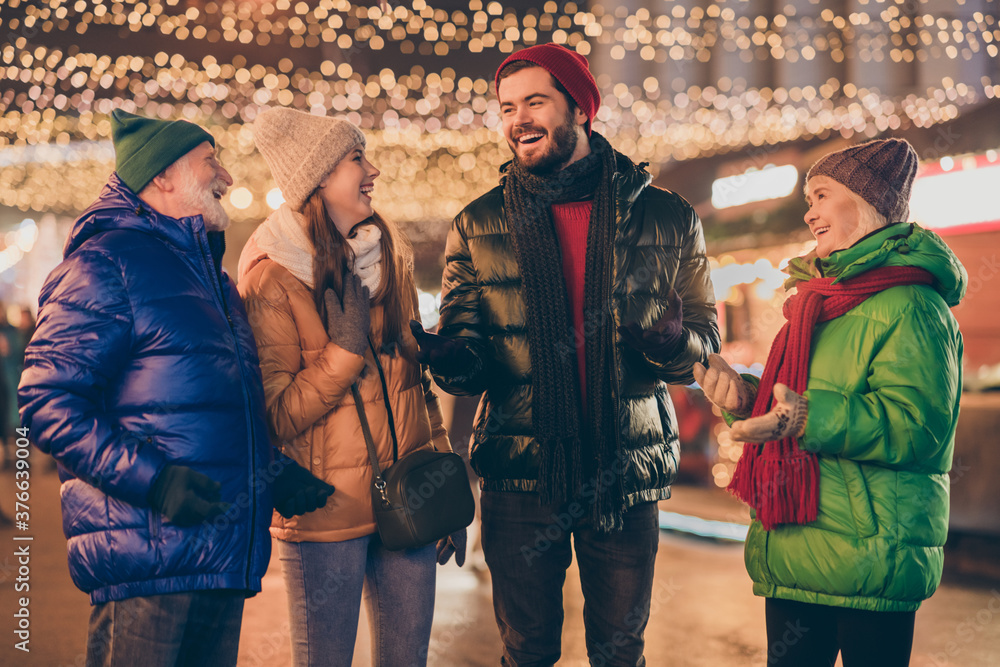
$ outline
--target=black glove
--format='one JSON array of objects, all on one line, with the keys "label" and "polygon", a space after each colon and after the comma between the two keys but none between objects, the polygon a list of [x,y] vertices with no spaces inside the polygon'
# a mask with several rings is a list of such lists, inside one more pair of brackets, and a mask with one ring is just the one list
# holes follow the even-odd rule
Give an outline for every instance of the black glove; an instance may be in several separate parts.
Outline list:
[{"label": "black glove", "polygon": [[429,365],[433,371],[446,376],[460,375],[468,370],[476,361],[475,356],[463,342],[436,334],[426,332],[420,323],[415,320],[410,320],[410,329],[419,347],[416,358],[419,363]]},{"label": "black glove", "polygon": [[671,289],[668,299],[668,308],[661,318],[648,329],[643,330],[639,324],[634,322],[630,324],[618,327],[618,331],[624,343],[642,353],[657,357],[663,358],[673,353],[684,338],[682,303],[681,299],[675,290]]},{"label": "black glove", "polygon": [[272,495],[275,508],[283,517],[287,519],[310,512],[325,506],[328,497],[333,494],[335,490],[333,486],[317,478],[304,468],[294,462],[289,461],[272,483]]},{"label": "black glove", "polygon": [[223,513],[229,508],[229,503],[220,502],[221,484],[205,475],[185,466],[167,464],[159,474],[150,490],[147,498],[149,505],[177,525],[196,525],[210,518]]},{"label": "black glove", "polygon": [[466,558],[467,542],[467,529],[464,528],[446,537],[440,539],[437,543],[436,547],[438,564],[445,565],[454,553],[455,561],[459,567],[463,566]]},{"label": "black glove", "polygon": [[360,278],[351,272],[346,272],[343,279],[343,299],[338,298],[334,290],[327,288],[324,293],[327,316],[326,326],[330,340],[347,351],[363,356],[368,346],[368,336],[370,325],[370,296],[368,288],[364,286]]}]

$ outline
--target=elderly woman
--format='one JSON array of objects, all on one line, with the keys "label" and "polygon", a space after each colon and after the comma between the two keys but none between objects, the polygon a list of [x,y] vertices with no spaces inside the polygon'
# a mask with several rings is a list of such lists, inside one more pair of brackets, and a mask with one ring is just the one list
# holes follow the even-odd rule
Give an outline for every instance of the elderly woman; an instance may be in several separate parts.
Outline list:
[{"label": "elderly woman", "polygon": [[905,222],[918,157],[904,140],[886,139],[851,147],[822,157],[809,171],[804,192],[809,208],[804,220],[818,241],[815,252],[790,262],[788,287],[798,288],[783,307],[788,321],[773,343],[761,381],[739,375],[715,354],[706,368],[696,363],[694,374],[710,399],[728,414],[734,440],[747,443],[729,488],[754,509],[754,520],[746,543],[745,560],[756,594],[765,597],[769,665],[834,665],[839,651],[846,667],[908,665],[916,610],[940,582],[948,523],[949,477],[961,386],[962,339],[950,310],[964,296],[968,274],[938,235]]}]

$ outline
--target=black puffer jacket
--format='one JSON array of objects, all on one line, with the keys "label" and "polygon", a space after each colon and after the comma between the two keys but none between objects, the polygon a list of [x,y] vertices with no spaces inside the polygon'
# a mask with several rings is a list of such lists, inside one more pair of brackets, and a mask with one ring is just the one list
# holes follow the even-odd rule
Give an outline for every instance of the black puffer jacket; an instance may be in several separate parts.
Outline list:
[{"label": "black puffer jacket", "polygon": [[[621,158],[611,186],[615,219],[613,278],[613,318],[616,326],[637,321],[646,329],[664,313],[671,286],[681,295],[687,345],[670,360],[652,360],[617,341],[612,368],[618,368],[617,385],[611,388],[617,406],[620,446],[628,455],[623,477],[625,507],[669,497],[669,487],[675,477],[679,452],[676,419],[665,383],[683,384],[692,383],[691,366],[720,348],[713,293],[701,224],[692,207],[680,195],[650,186],[651,174]],[[434,376],[441,388],[458,396],[484,393],[476,416],[471,453],[472,464],[489,491],[534,491],[538,468],[538,444],[532,436],[532,389],[531,366],[520,273],[503,209],[502,184],[468,205],[454,220],[447,242],[439,334],[466,342],[478,360],[461,377]]]}]

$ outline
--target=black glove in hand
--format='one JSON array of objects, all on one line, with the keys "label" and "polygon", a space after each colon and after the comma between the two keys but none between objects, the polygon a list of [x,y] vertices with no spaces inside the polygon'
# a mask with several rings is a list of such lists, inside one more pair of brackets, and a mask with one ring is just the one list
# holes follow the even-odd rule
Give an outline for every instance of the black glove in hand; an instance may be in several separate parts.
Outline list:
[{"label": "black glove in hand", "polygon": [[437,551],[437,560],[438,564],[443,565],[447,563],[453,553],[455,556],[455,562],[459,567],[463,566],[466,558],[467,540],[467,530],[464,528],[446,537],[439,540],[436,547]]},{"label": "black glove in hand", "polygon": [[370,296],[368,288],[364,286],[360,278],[351,272],[346,272],[343,279],[343,299],[338,298],[337,294],[331,289],[325,289],[324,296],[327,313],[327,331],[331,341],[347,351],[363,356],[368,346],[368,336],[370,325]]},{"label": "black glove in hand", "polygon": [[639,324],[635,322],[618,327],[618,331],[624,343],[642,353],[657,357],[664,357],[674,352],[677,347],[684,337],[682,305],[682,301],[676,291],[671,289],[668,298],[668,308],[661,318],[648,329],[643,330]]},{"label": "black glove in hand", "polygon": [[451,376],[460,375],[468,371],[471,365],[475,363],[475,356],[463,342],[436,334],[426,332],[420,323],[415,320],[410,320],[411,331],[419,347],[416,358],[419,363],[428,365],[432,370],[442,375]]},{"label": "black glove in hand", "polygon": [[304,468],[293,462],[289,462],[273,481],[272,488],[272,495],[275,508],[283,517],[287,519],[310,512],[325,506],[328,498],[335,490],[333,486],[317,478]]},{"label": "black glove in hand", "polygon": [[186,466],[174,465],[166,465],[159,474],[150,490],[147,498],[149,505],[177,525],[196,525],[208,519],[223,513],[229,508],[229,503],[220,502],[221,484],[202,474]]}]

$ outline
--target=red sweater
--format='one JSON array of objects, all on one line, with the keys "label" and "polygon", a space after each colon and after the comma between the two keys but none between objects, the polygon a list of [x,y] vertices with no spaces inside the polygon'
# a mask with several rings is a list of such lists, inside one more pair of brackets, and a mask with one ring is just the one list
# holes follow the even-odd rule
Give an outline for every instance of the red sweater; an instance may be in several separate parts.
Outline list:
[{"label": "red sweater", "polygon": [[574,331],[574,343],[577,352],[580,387],[584,407],[586,403],[586,375],[584,333],[584,297],[587,239],[592,208],[592,201],[582,201],[552,205],[552,212],[555,228],[561,250],[563,274],[566,286],[568,307]]}]

